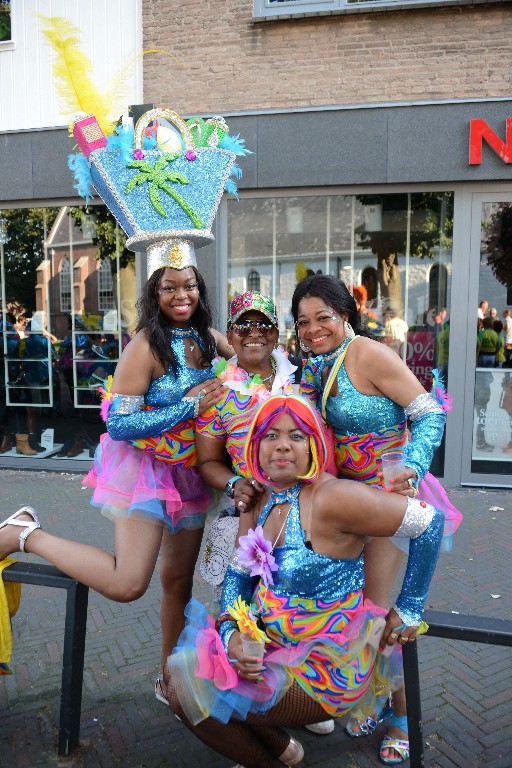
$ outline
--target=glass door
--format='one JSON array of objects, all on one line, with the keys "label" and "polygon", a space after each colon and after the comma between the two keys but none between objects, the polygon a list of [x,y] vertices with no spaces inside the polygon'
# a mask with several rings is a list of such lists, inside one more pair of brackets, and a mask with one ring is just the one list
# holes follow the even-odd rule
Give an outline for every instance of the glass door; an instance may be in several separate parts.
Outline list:
[{"label": "glass door", "polygon": [[467,406],[464,434],[464,479],[476,484],[512,486],[512,193],[505,194],[474,194],[472,202],[471,247],[470,263],[472,274],[470,295],[477,296],[474,306],[468,308],[468,329],[466,381],[466,402],[473,406]]}]

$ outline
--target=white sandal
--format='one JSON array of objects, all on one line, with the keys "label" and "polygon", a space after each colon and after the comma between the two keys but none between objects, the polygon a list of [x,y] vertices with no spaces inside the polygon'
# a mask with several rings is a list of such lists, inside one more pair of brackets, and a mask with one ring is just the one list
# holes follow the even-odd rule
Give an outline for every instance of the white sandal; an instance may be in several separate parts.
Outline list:
[{"label": "white sandal", "polygon": [[[41,528],[41,524],[35,511],[33,508],[27,506],[21,508],[7,519],[0,524],[0,529],[8,525],[12,525],[24,528],[19,538],[19,551],[24,552],[26,539],[33,531]],[[32,522],[24,520],[16,520],[22,514],[28,514],[33,518]]]}]

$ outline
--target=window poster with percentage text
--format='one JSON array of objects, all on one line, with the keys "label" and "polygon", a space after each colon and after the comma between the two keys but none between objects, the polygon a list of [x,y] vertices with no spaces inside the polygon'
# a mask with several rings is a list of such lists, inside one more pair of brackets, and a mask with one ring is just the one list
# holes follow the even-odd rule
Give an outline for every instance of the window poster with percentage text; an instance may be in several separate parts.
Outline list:
[{"label": "window poster with percentage text", "polygon": [[432,331],[422,330],[410,331],[407,336],[406,363],[409,368],[415,375],[426,390],[430,392],[432,379],[432,369],[434,366],[434,351],[435,347],[434,334]]}]

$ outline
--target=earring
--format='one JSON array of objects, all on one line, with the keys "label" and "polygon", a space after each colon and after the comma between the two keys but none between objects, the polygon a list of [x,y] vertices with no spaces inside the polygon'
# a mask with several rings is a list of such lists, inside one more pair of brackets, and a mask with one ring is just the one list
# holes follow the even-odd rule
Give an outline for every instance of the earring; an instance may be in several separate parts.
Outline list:
[{"label": "earring", "polygon": [[299,338],[299,345],[301,349],[304,353],[307,353],[311,351],[309,347],[304,343],[302,339]]},{"label": "earring", "polygon": [[352,338],[355,337],[355,333],[352,327],[348,321],[344,319],[344,330],[346,337]]}]

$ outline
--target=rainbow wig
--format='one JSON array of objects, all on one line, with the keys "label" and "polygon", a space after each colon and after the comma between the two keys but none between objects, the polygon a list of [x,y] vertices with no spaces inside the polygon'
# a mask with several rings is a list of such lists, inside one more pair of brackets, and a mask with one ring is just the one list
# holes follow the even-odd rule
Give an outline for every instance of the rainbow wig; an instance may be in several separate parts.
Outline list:
[{"label": "rainbow wig", "polygon": [[296,478],[306,483],[314,483],[325,469],[329,461],[329,444],[324,426],[319,412],[304,398],[294,395],[286,396],[273,396],[264,401],[257,411],[248,432],[244,456],[250,476],[259,482],[267,485],[272,483],[261,469],[259,462],[259,450],[261,441],[275,422],[283,415],[287,413],[291,416],[297,425],[309,438],[309,443],[311,463],[306,475]]}]

